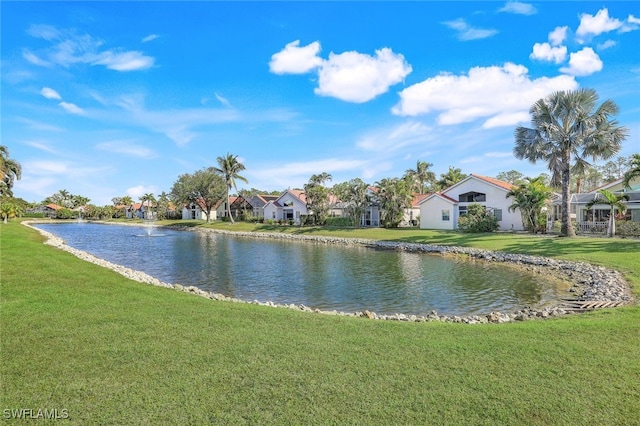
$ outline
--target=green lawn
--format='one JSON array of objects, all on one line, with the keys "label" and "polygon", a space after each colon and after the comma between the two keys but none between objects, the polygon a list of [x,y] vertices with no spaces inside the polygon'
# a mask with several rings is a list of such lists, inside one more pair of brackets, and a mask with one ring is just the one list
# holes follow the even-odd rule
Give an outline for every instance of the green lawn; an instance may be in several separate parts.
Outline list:
[{"label": "green lawn", "polygon": [[[139,284],[43,244],[40,235],[14,222],[0,227],[0,384],[0,417],[12,409],[66,409],[73,424],[541,424],[640,424],[640,307],[635,306],[551,320],[493,325],[389,322],[311,314],[252,305],[216,302],[167,289]],[[640,240],[568,239],[506,234],[477,235],[415,230],[336,230],[257,226],[239,223],[207,225],[225,229],[282,232],[327,233],[331,235],[461,245],[582,260],[622,270],[638,292],[640,285]]]}]

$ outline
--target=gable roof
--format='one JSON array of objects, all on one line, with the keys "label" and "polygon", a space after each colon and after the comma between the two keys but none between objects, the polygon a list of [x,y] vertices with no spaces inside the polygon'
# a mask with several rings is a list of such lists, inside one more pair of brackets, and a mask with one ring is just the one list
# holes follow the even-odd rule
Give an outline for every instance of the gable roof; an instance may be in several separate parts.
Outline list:
[{"label": "gable roof", "polygon": [[424,199],[428,197],[433,194],[428,193],[426,194],[414,194],[411,206],[414,207],[418,207]]},{"label": "gable roof", "polygon": [[469,180],[474,179],[484,182],[505,191],[509,191],[516,186],[513,184],[493,178],[481,175],[475,174],[470,174],[469,176],[453,185],[440,192],[443,194],[448,193],[453,189]]},{"label": "gable roof", "polygon": [[437,192],[432,194],[427,194],[427,196],[422,199],[418,204],[420,205],[426,202],[431,199],[436,198],[440,198],[450,203],[454,204],[458,204],[458,201],[444,194],[444,193]]},{"label": "gable roof", "polygon": [[49,203],[51,204],[48,204],[44,207],[47,207],[53,210],[58,210],[63,209],[65,208],[61,206],[53,203]]}]

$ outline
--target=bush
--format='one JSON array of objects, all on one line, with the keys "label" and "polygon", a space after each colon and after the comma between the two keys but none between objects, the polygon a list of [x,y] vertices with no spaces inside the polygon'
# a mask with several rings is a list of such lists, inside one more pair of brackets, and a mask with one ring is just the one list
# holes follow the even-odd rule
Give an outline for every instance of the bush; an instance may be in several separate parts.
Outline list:
[{"label": "bush", "polygon": [[72,212],[71,210],[66,208],[63,208],[56,211],[56,218],[59,219],[71,219],[72,217]]},{"label": "bush", "polygon": [[616,234],[620,236],[629,236],[640,237],[640,223],[634,221],[628,220],[626,221],[616,221]]},{"label": "bush", "polygon": [[337,227],[352,227],[353,225],[353,221],[351,218],[347,217],[328,217],[325,224],[326,226]]},{"label": "bush", "polygon": [[458,228],[464,232],[469,233],[492,232],[496,231],[499,227],[497,218],[493,214],[493,213],[480,204],[472,204],[468,206],[468,210],[466,215],[462,216],[458,219]]}]

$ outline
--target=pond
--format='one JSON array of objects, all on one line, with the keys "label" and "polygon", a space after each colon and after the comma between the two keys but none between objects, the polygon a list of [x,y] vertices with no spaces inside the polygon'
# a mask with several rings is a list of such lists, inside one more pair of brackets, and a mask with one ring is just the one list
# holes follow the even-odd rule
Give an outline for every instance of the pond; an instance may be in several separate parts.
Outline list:
[{"label": "pond", "polygon": [[38,224],[37,227],[59,236],[70,246],[117,264],[142,271],[165,282],[196,286],[205,290],[248,301],[270,301],[280,304],[302,304],[315,309],[351,312],[368,310],[381,314],[399,313],[421,315],[436,311],[440,314],[465,316],[500,311],[515,311],[526,306],[539,307],[550,305],[567,296],[568,284],[547,276],[532,273],[513,266],[451,256],[378,250],[362,246],[332,245],[302,241],[285,241],[154,228],[149,237],[150,228],[87,223],[67,224]]}]

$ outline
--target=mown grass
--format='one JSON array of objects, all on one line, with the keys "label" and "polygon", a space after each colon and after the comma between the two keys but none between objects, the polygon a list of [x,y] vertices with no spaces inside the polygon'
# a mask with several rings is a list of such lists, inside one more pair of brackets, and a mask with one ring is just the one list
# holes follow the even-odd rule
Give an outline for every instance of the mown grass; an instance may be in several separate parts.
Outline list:
[{"label": "mown grass", "polygon": [[[640,309],[636,306],[552,320],[496,325],[469,326],[457,324],[385,322],[310,314],[251,305],[215,302],[171,290],[136,283],[58,250],[42,245],[40,235],[16,223],[0,226],[0,325],[1,373],[0,409],[67,409],[72,423],[81,424],[602,424],[640,424]],[[470,236],[429,231],[346,230],[311,230],[336,235],[466,245],[587,260],[623,270],[637,289],[640,285],[638,266],[639,242],[628,240],[542,238],[505,234]],[[244,224],[214,226],[239,230],[260,228]]]}]

